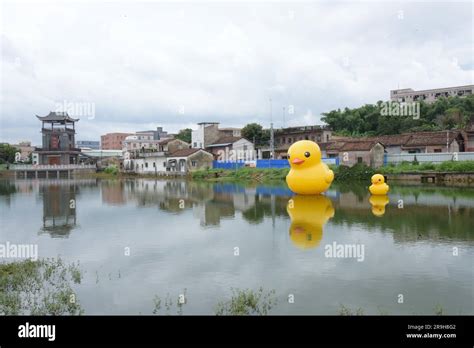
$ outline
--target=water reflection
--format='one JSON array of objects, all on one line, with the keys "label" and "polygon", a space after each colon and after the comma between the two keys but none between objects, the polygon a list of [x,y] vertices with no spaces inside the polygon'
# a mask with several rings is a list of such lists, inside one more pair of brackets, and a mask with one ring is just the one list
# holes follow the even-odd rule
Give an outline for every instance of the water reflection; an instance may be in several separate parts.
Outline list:
[{"label": "water reflection", "polygon": [[372,214],[375,216],[380,217],[384,215],[385,213],[385,206],[389,203],[389,199],[387,195],[374,195],[370,196],[369,201],[372,206]]},{"label": "water reflection", "polygon": [[313,248],[319,245],[323,235],[323,227],[330,218],[334,217],[335,212],[331,200],[326,197],[321,195],[307,196],[296,195],[288,201],[287,211],[291,219],[291,224],[289,232],[292,241],[298,248],[305,249]]},{"label": "water reflection", "polygon": [[54,238],[67,238],[71,232],[76,226],[76,195],[78,187],[70,182],[64,182],[48,185],[43,185],[39,187],[39,192],[43,199],[43,226],[40,231],[40,233],[48,233]]},{"label": "water reflection", "polygon": [[[389,196],[371,197],[365,186],[335,186],[327,194],[316,199],[294,196],[294,212],[287,210],[288,200],[293,196],[286,186],[242,185],[230,183],[202,183],[173,180],[95,180],[48,180],[0,181],[0,198],[3,205],[12,209],[15,199],[19,196],[37,195],[42,203],[43,213],[40,233],[47,233],[52,237],[67,238],[73,229],[77,227],[77,210],[93,204],[98,208],[108,206],[117,208],[135,206],[139,209],[153,207],[167,214],[180,215],[192,212],[192,218],[197,221],[194,227],[221,228],[222,221],[229,220],[243,221],[250,225],[259,225],[270,219],[274,231],[282,229],[274,222],[282,219],[290,222],[292,226],[290,236],[294,244],[302,248],[315,247],[321,239],[324,224],[332,217],[329,224],[350,229],[353,225],[361,226],[367,231],[375,229],[393,234],[396,242],[439,239],[474,240],[474,232],[471,227],[474,221],[474,190],[436,187],[394,187]],[[86,190],[91,193],[84,197],[79,193]],[[95,202],[98,193],[102,204]],[[298,233],[299,229],[312,232]],[[83,203],[77,201],[84,198]]]}]

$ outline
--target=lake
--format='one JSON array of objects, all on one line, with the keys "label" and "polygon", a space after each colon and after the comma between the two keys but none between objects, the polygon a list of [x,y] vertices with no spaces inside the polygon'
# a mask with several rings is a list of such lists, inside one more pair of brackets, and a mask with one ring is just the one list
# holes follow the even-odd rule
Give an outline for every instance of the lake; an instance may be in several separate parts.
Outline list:
[{"label": "lake", "polygon": [[[183,314],[214,314],[217,302],[231,299],[233,289],[274,290],[277,302],[270,314],[321,314],[338,315],[344,310],[369,314],[433,314],[440,311],[444,314],[474,315],[473,279],[474,241],[474,190],[429,186],[392,186],[387,200],[370,198],[367,187],[359,184],[333,185],[324,197],[294,197],[285,185],[245,185],[230,183],[201,183],[172,180],[139,179],[121,180],[78,179],[74,180],[0,180],[1,243],[37,244],[39,258],[60,258],[68,262],[79,262],[83,279],[72,287],[85,314],[152,314],[157,296],[161,299],[170,298],[174,301],[182,294],[186,303],[180,308]],[[177,314],[174,306],[168,313]],[[160,313],[167,313],[163,305]]]}]

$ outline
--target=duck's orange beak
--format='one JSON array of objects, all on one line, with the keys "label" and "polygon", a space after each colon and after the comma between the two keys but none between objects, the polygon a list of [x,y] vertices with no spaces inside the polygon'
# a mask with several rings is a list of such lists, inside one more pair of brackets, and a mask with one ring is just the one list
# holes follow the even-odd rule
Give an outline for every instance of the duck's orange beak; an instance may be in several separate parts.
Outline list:
[{"label": "duck's orange beak", "polygon": [[292,164],[294,164],[298,165],[304,163],[304,160],[297,158],[296,158],[292,160]]}]

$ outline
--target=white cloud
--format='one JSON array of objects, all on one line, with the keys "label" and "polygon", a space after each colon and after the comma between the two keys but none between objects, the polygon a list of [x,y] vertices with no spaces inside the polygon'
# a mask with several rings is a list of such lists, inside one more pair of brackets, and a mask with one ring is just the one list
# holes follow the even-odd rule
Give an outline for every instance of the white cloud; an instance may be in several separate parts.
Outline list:
[{"label": "white cloud", "polygon": [[[272,98],[275,127],[282,126],[282,106],[294,105],[295,111],[290,123],[294,125],[318,121],[321,113],[335,108],[352,107],[389,98],[389,90],[397,87],[430,88],[472,83],[472,51],[472,15],[469,3],[375,3],[371,2],[313,3],[232,3],[220,4],[212,2],[188,3],[118,2],[22,3],[9,2],[2,5],[2,31],[1,35],[2,59],[2,100],[0,141],[16,141],[29,138],[39,143],[39,125],[34,114],[46,115],[58,101],[95,102],[96,116],[95,120],[80,119],[77,139],[99,139],[100,134],[110,131],[134,131],[160,125],[173,132],[203,120],[215,120],[229,126],[237,126],[254,121],[270,125],[268,99]],[[182,106],[185,110],[184,116],[178,112]],[[403,11],[403,19],[399,19],[399,10]]]}]

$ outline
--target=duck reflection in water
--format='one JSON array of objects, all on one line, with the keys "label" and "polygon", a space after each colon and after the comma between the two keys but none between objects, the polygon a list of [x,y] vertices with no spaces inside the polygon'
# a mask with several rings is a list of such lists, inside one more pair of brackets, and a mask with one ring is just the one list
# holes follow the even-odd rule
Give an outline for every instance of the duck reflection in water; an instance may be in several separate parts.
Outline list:
[{"label": "duck reflection in water", "polygon": [[385,206],[389,203],[389,199],[387,195],[372,195],[369,199],[369,201],[372,206],[372,214],[378,217],[382,217],[385,213]]},{"label": "duck reflection in water", "polygon": [[322,195],[296,195],[289,200],[287,206],[287,211],[291,220],[291,224],[289,233],[292,241],[296,246],[302,249],[308,249],[313,248],[319,245],[323,234],[323,227],[328,220],[334,216],[334,209],[331,200]]}]

